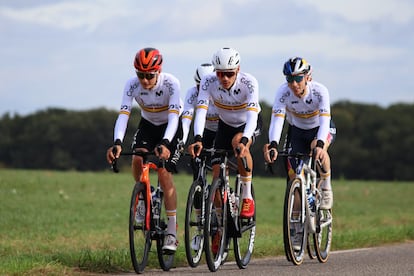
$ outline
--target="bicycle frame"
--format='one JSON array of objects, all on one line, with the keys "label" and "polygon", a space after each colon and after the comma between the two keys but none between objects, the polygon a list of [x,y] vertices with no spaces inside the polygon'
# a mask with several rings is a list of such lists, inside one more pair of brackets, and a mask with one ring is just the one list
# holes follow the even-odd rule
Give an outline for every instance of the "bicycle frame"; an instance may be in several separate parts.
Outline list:
[{"label": "bicycle frame", "polygon": [[[294,155],[295,159],[296,166],[295,177],[300,179],[302,184],[301,187],[301,192],[303,196],[301,198],[302,203],[301,204],[302,208],[301,213],[307,216],[301,216],[301,223],[304,224],[306,218],[307,226],[307,230],[311,233],[315,233],[316,230],[311,223],[309,223],[310,219],[310,215],[311,211],[307,197],[307,193],[312,193],[314,197],[319,194],[319,191],[316,184],[317,178],[317,174],[315,170],[311,168],[312,166],[312,156],[306,162],[303,157],[307,156],[299,154],[300,155]],[[293,156],[292,155],[288,155],[288,158]]]},{"label": "bicycle frame", "polygon": [[[237,164],[229,160],[229,156],[234,152],[230,150],[215,149],[215,153],[220,155],[219,174],[217,179],[214,179],[209,192],[209,196],[207,200],[208,204],[206,207],[206,224],[204,230],[204,239],[208,241],[213,237],[215,231],[212,223],[214,215],[212,215],[213,207],[217,211],[221,212],[221,223],[216,221],[216,227],[220,228],[219,232],[221,237],[217,244],[218,247],[214,253],[209,247],[209,241],[205,246],[206,258],[209,269],[213,272],[217,270],[225,261],[228,255],[230,241],[233,240],[235,258],[237,264],[240,269],[245,269],[250,261],[254,246],[256,220],[254,215],[250,218],[242,218],[239,213],[241,201],[241,194],[242,188],[241,175]],[[233,192],[229,182],[229,171],[235,171],[235,188]],[[245,171],[250,171],[247,165],[246,158],[241,158]],[[253,185],[252,188],[252,195],[254,200]]]},{"label": "bicycle frame", "polygon": [[206,162],[208,154],[209,155],[211,155],[211,151],[207,151],[203,150],[201,155],[196,157],[195,158],[194,160],[198,168],[198,173],[197,180],[201,182],[202,183],[203,191],[202,190],[203,195],[203,199],[201,203],[201,225],[204,225],[205,221],[205,203],[207,199],[208,195],[208,186],[206,177],[208,168]]},{"label": "bicycle frame", "polygon": [[[317,184],[318,178],[316,166],[324,173],[324,169],[320,162],[313,160],[312,155],[299,153],[291,154],[284,152],[278,155],[287,158],[287,165],[289,180],[286,190],[285,196],[284,215],[283,228],[284,226],[284,242],[286,257],[296,265],[300,265],[303,261],[303,258],[306,248],[311,259],[318,258],[319,261],[323,263],[327,261],[329,254],[332,230],[332,216],[330,210],[322,210],[319,208],[322,195]],[[292,232],[292,228],[294,230],[295,248],[293,247]],[[297,233],[301,233],[301,240],[299,248]],[[292,172],[292,162],[296,165],[293,175]],[[299,226],[304,230],[297,232],[297,226]],[[301,205],[300,210],[297,209],[299,203]],[[296,212],[300,214],[296,220]],[[312,206],[309,203],[313,201]],[[295,227],[291,227],[292,223]]]},{"label": "bicycle frame", "polygon": [[206,220],[205,214],[206,204],[209,194],[209,184],[207,184],[207,171],[212,169],[207,164],[208,157],[211,156],[212,150],[202,149],[200,155],[192,159],[193,169],[195,173],[193,176],[193,181],[189,188],[186,205],[185,225],[184,234],[186,254],[188,263],[191,267],[195,267],[199,264],[203,252],[204,242],[204,235],[199,234],[203,231]]},{"label": "bicycle frame", "polygon": [[[146,197],[150,199],[152,201],[151,189],[150,180],[150,170],[158,171],[158,169],[157,165],[152,162],[147,162],[147,158],[143,158],[143,162],[142,171],[140,178],[140,182],[145,185],[146,189]],[[146,221],[145,226],[145,230],[149,231],[150,230],[151,214],[152,211],[151,204],[150,200],[146,201],[146,210],[145,219]]]},{"label": "bicycle frame", "polygon": [[[240,174],[238,170],[237,164],[236,164],[229,160],[228,154],[222,154],[221,158],[222,158],[220,165],[220,170],[219,177],[225,185],[223,192],[223,197],[226,202],[225,202],[229,207],[235,229],[238,233],[240,231],[239,226],[235,221],[237,221],[239,215],[237,211],[234,211],[239,209],[240,197],[241,188],[240,181]],[[229,176],[229,170],[236,171],[235,180],[235,190],[233,191],[235,198],[234,202],[228,199],[232,192],[230,189]]]},{"label": "bicycle frame", "polygon": [[[138,152],[121,153],[121,155],[136,155],[142,157],[142,171],[139,179],[134,186],[130,203],[129,230],[129,237],[131,258],[134,269],[137,273],[142,273],[147,263],[152,240],[156,240],[157,246],[157,254],[160,265],[163,270],[167,271],[172,267],[174,259],[174,254],[162,249],[166,226],[165,219],[161,216],[163,193],[159,181],[157,182],[156,193],[157,198],[155,202],[153,200],[150,181],[150,170],[158,171],[158,166],[154,163],[148,160],[148,157],[156,154],[153,152],[146,152],[136,151]],[[136,217],[138,212],[138,204],[141,199],[139,195],[143,195],[143,200],[146,204],[145,207],[145,215],[142,222],[138,222]],[[117,165],[117,159],[115,159],[112,165],[114,172],[119,172]]]}]

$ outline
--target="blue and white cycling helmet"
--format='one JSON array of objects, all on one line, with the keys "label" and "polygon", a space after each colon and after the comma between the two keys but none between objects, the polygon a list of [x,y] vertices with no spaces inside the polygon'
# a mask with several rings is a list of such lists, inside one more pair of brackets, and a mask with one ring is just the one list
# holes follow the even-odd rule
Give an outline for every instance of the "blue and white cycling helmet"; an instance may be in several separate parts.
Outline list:
[{"label": "blue and white cycling helmet", "polygon": [[283,74],[286,76],[302,74],[305,74],[310,75],[312,68],[310,64],[304,59],[300,57],[293,57],[286,61],[283,68]]},{"label": "blue and white cycling helmet", "polygon": [[232,48],[224,47],[226,48],[222,48],[216,52],[213,56],[212,62],[216,70],[233,70],[238,68],[240,64],[240,57],[239,52]]},{"label": "blue and white cycling helmet", "polygon": [[198,84],[199,84],[201,80],[204,76],[209,74],[213,72],[214,72],[214,67],[212,64],[208,63],[204,63],[200,65],[199,65],[196,70],[194,77],[195,82]]}]

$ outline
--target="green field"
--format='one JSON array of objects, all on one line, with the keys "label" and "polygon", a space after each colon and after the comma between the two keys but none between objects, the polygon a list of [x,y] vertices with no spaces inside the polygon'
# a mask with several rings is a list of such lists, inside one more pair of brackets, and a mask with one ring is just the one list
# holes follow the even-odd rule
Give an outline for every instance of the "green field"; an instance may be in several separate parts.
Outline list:
[{"label": "green field", "polygon": [[[118,175],[110,172],[94,173],[18,170],[9,170],[1,169],[0,174],[0,275],[41,275],[46,274],[65,275],[96,273],[113,273],[133,270],[130,261],[128,245],[128,222],[130,194],[133,182],[130,173],[126,170]],[[390,182],[333,180],[335,202],[334,209],[333,250],[375,246],[386,243],[403,242],[407,240],[414,240],[414,182]],[[282,221],[283,199],[285,182],[284,178],[263,178],[255,177],[254,181],[256,197],[257,217],[257,233],[253,258],[283,255]],[[186,262],[183,235],[185,206],[188,188],[191,183],[191,176],[180,174],[175,177],[178,194],[178,217],[180,245],[176,255],[176,266],[187,266]],[[156,253],[150,253],[150,266],[158,267]]]}]

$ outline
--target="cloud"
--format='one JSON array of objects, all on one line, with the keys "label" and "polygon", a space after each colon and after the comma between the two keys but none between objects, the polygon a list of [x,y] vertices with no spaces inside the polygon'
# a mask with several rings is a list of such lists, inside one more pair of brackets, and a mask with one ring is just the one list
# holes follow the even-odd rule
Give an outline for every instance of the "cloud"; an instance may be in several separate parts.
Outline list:
[{"label": "cloud", "polygon": [[113,18],[122,17],[130,15],[131,13],[125,5],[121,5],[117,1],[103,0],[98,0],[96,1],[83,1],[63,2],[35,7],[18,9],[16,8],[0,7],[0,16],[2,16],[17,21],[32,24],[37,24],[55,28],[67,30],[78,29],[84,29],[90,32],[95,30],[102,23]]},{"label": "cloud", "polygon": [[[404,55],[403,50],[390,46],[372,45],[367,42],[351,40],[349,37],[337,35],[336,36],[317,32],[310,32],[288,35],[252,35],[240,37],[231,37],[224,39],[219,39],[191,40],[175,42],[159,43],[166,54],[181,57],[186,57],[190,56],[197,57],[202,52],[206,53],[210,56],[219,48],[224,46],[235,47],[232,45],[237,45],[237,49],[242,56],[253,56],[257,58],[263,58],[280,55],[287,56],[298,54],[305,56],[310,55],[323,55],[327,58],[348,60],[350,59],[367,62],[377,60],[380,55],[382,60],[388,60]],[[309,45],[308,41],[315,41]]]},{"label": "cloud", "polygon": [[[403,24],[408,22],[414,19],[414,2],[401,0],[383,0],[379,2],[378,0],[363,0],[365,1],[357,0],[338,1],[326,0],[305,0],[309,6],[313,6],[319,11],[324,14],[333,16],[338,15],[348,21],[357,23],[374,21],[387,20]],[[298,0],[295,2],[304,2]]]}]

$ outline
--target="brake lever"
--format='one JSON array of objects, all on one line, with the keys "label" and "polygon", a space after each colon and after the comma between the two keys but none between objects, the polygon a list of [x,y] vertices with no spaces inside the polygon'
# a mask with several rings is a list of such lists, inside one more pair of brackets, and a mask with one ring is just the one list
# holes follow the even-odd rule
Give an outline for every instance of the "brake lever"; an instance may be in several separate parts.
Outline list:
[{"label": "brake lever", "polygon": [[[116,158],[112,161],[111,166],[111,168],[114,173],[119,173],[119,169],[117,165],[118,158]],[[115,155],[116,153],[116,149],[114,146],[112,149],[113,154]]]},{"label": "brake lever", "polygon": [[[241,160],[243,164],[243,166],[246,172],[250,172],[251,170],[248,166],[247,162],[247,158],[246,157],[242,157]],[[237,155],[240,155],[240,148],[238,147],[237,146],[236,151]]]}]

